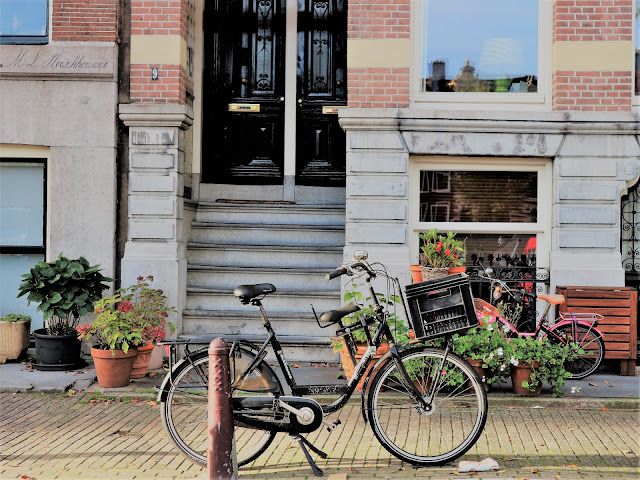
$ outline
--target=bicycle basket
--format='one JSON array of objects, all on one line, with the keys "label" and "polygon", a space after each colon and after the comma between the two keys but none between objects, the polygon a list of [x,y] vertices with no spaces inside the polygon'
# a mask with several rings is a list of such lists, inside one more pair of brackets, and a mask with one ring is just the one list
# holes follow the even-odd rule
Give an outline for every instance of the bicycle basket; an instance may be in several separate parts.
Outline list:
[{"label": "bicycle basket", "polygon": [[496,317],[501,316],[497,308],[484,300],[477,298],[473,299],[475,307],[478,314],[485,316]]},{"label": "bicycle basket", "polygon": [[426,339],[461,332],[478,325],[478,321],[470,288],[469,277],[463,273],[407,286],[405,290],[409,311],[411,324],[417,338]]}]

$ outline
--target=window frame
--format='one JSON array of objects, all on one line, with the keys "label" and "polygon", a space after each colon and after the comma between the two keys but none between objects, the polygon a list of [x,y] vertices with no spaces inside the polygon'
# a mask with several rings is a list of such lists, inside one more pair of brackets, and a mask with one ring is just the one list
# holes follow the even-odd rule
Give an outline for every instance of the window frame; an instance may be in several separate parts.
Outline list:
[{"label": "window frame", "polygon": [[[535,234],[537,238],[537,267],[549,268],[551,245],[552,187],[552,160],[544,158],[505,158],[453,157],[436,156],[432,157],[416,156],[410,159],[409,190],[409,248],[411,264],[418,264],[419,241],[418,233],[436,228],[442,231],[453,231],[460,234],[471,233],[485,233],[489,234],[512,233]],[[421,169],[449,171],[453,170],[464,171],[519,171],[536,172],[538,176],[537,221],[529,223],[483,222],[420,222],[420,173]]]},{"label": "window frame", "polygon": [[471,110],[502,110],[511,106],[517,106],[518,110],[533,111],[548,111],[552,110],[551,95],[553,5],[551,0],[538,0],[538,92],[521,94],[502,92],[420,92],[420,61],[422,36],[421,23],[422,16],[421,1],[412,2],[411,21],[411,37],[410,98],[411,107],[450,110],[462,109]]},{"label": "window frame", "polygon": [[635,0],[633,3],[633,12],[634,20],[632,23],[632,50],[631,54],[632,74],[632,110],[636,111],[640,111],[640,93],[636,93],[636,50],[640,48],[640,44],[637,43],[640,39],[637,38],[636,33],[637,29],[636,24],[639,20],[635,18],[637,10],[640,6],[640,0]]},{"label": "window frame", "polygon": [[44,45],[49,43],[51,30],[52,4],[52,0],[45,0],[44,16],[45,34],[43,35],[0,35],[0,45]]},{"label": "window frame", "polygon": [[0,164],[10,163],[13,164],[21,164],[42,165],[43,173],[42,191],[43,195],[43,208],[42,231],[42,245],[28,245],[24,246],[16,245],[4,245],[0,244],[0,255],[41,254],[46,259],[46,252],[47,212],[47,159],[35,157],[0,157]]}]

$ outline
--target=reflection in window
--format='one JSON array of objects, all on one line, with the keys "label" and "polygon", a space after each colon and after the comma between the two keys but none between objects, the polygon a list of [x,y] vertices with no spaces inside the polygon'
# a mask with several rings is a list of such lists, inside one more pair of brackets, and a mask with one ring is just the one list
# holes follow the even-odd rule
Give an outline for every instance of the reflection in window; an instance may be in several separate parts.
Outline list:
[{"label": "reflection in window", "polygon": [[421,170],[420,175],[420,222],[486,222],[531,223],[537,222],[537,172],[463,171],[437,171]]},{"label": "reflection in window", "polygon": [[421,92],[501,92],[524,93],[537,92],[538,64],[538,2],[531,0],[493,0],[489,3],[475,0],[458,0],[434,1],[422,0],[421,31],[423,35],[421,49]]},{"label": "reflection in window", "polygon": [[48,0],[0,0],[0,41],[3,43],[46,43],[48,32]]},{"label": "reflection in window", "polygon": [[635,50],[635,91],[636,95],[640,95],[640,1],[636,1],[636,11]]}]

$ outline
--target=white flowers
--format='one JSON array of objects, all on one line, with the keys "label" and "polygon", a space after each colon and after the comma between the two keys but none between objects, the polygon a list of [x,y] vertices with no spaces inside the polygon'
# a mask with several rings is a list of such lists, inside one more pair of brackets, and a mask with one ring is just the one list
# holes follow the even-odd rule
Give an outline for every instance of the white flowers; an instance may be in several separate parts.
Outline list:
[{"label": "white flowers", "polygon": [[510,332],[510,329],[509,325],[504,325],[503,327],[503,331],[506,333]]},{"label": "white flowers", "polygon": [[572,386],[571,389],[571,394],[580,392],[582,387],[578,386]]},{"label": "white flowers", "polygon": [[505,370],[506,366],[504,363],[500,366],[500,370],[501,372]]},{"label": "white flowers", "polygon": [[503,353],[503,348],[501,347],[499,347],[496,352],[499,356],[503,355],[504,351]]},{"label": "white flowers", "polygon": [[512,365],[517,366],[519,365],[519,361],[513,357],[511,357],[510,362]]}]

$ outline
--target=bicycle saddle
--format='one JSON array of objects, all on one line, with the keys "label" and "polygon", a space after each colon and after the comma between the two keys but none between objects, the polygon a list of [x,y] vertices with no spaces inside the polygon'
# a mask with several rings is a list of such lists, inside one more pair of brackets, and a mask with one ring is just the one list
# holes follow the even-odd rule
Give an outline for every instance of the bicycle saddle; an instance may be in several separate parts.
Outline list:
[{"label": "bicycle saddle", "polygon": [[545,300],[551,304],[556,305],[562,304],[565,303],[565,298],[563,295],[557,294],[538,294],[537,297],[538,299]]},{"label": "bicycle saddle", "polygon": [[337,322],[345,316],[360,310],[359,306],[354,304],[350,304],[335,310],[331,310],[323,313],[320,317],[320,321],[323,322],[332,324]]},{"label": "bicycle saddle", "polygon": [[261,284],[251,285],[243,285],[237,286],[234,290],[234,295],[240,299],[241,303],[247,304],[256,298],[276,291],[276,287],[274,285],[266,283]]}]

